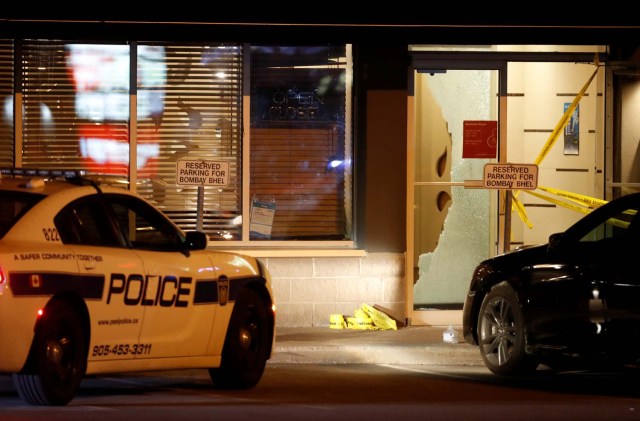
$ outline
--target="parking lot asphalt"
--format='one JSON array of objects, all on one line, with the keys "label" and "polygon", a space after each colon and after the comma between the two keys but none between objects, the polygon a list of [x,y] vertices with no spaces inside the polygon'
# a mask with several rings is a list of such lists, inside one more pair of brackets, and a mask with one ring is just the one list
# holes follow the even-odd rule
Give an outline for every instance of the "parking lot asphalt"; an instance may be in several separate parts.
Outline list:
[{"label": "parking lot asphalt", "polygon": [[269,363],[311,363],[334,364],[400,364],[423,365],[483,365],[479,349],[463,341],[460,327],[454,327],[458,333],[458,339],[453,343],[444,341],[446,327],[438,326],[410,326],[400,327],[396,330],[376,330],[332,329],[328,327],[277,327],[276,332],[275,348]]}]

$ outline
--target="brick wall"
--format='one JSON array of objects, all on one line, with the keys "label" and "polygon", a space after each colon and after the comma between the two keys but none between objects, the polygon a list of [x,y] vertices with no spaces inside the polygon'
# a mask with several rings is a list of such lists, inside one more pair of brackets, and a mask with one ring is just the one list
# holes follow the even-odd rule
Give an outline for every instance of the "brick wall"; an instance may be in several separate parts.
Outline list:
[{"label": "brick wall", "polygon": [[404,320],[405,291],[404,280],[404,253],[371,253],[364,257],[302,257],[289,258],[271,257],[262,259],[272,276],[274,293],[277,306],[277,327],[328,327],[330,314],[342,314],[352,316],[356,308],[365,303],[373,306],[377,304],[389,309],[392,316]]}]

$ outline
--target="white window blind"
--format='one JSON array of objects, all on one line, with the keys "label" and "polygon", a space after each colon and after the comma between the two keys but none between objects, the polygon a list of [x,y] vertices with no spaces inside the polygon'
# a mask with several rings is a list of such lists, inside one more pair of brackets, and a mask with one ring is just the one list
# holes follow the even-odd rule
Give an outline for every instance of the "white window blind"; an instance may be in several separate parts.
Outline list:
[{"label": "white window blind", "polygon": [[13,57],[13,42],[10,40],[4,40],[0,39],[0,108],[2,112],[0,115],[0,165],[8,167],[13,165],[14,146],[13,103],[13,88],[14,84],[13,69],[14,64]]},{"label": "white window blind", "polygon": [[[202,190],[202,228],[214,240],[240,240],[241,225],[236,222],[241,212],[241,149],[242,47],[230,45],[169,45],[140,43],[138,47],[138,121],[137,128],[138,160],[138,192],[154,202],[182,228],[192,230],[197,227],[198,189]],[[176,177],[176,163],[180,160],[196,160],[228,163],[227,185],[223,186],[206,184],[202,187],[180,184]]]},{"label": "white window blind", "polygon": [[228,186],[220,187],[203,187],[202,229],[213,238],[238,238],[242,227],[234,223],[241,210],[241,185],[238,175],[240,148],[240,116],[242,70],[242,49],[236,46],[139,44],[134,48],[128,45],[96,44],[34,40],[23,44],[22,90],[25,111],[24,120],[22,164],[26,167],[43,168],[81,168],[93,173],[116,175],[126,179],[130,177],[130,112],[132,55],[135,51],[136,86],[135,95],[137,103],[135,129],[137,182],[135,189],[168,214],[178,225],[187,230],[196,228],[198,193],[198,186],[183,186],[176,183],[176,163],[180,158],[229,162]]},{"label": "white window blind", "polygon": [[251,232],[251,240],[280,240],[339,241],[351,239],[350,225],[351,211],[348,195],[351,189],[351,156],[350,135],[346,129],[348,118],[347,85],[349,81],[345,46],[292,47],[251,46],[251,171],[250,190],[251,200],[271,209],[274,217],[268,229]]},{"label": "white window blind", "polygon": [[[242,45],[153,43],[101,44],[43,40],[22,40],[20,49],[23,119],[21,166],[35,168],[73,168],[112,176],[146,197],[185,230],[202,229],[213,239],[240,245],[254,242],[299,240],[320,241],[352,241],[352,150],[350,128],[350,60],[346,46],[294,47],[250,47],[249,80],[243,80],[245,73],[244,53]],[[178,162],[224,163],[226,184],[182,182],[177,176]],[[11,57],[11,43],[0,44],[0,71],[10,77],[0,85],[10,98],[15,59]],[[243,83],[250,83],[250,131],[243,137]],[[2,125],[4,142],[0,147],[0,159],[13,156],[12,128]],[[245,165],[249,170],[249,191],[243,192],[242,176]],[[243,200],[253,205],[251,215],[243,215]],[[242,162],[244,145],[250,145],[249,162]],[[135,144],[134,154],[128,147]]]}]

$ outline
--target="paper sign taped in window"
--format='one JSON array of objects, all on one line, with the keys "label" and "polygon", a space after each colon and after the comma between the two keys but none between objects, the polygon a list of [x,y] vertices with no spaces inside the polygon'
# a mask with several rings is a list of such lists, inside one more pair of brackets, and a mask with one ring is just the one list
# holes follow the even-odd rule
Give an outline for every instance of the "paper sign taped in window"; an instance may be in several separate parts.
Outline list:
[{"label": "paper sign taped in window", "polygon": [[274,201],[263,201],[253,200],[252,203],[251,210],[250,231],[253,237],[256,237],[270,239],[275,213],[276,205]]}]

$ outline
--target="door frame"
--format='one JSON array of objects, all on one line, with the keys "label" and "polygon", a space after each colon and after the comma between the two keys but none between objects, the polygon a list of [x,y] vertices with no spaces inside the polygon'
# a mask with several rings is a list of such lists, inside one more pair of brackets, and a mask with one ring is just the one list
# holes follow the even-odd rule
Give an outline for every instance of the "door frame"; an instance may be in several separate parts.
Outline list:
[{"label": "door frame", "polygon": [[[593,53],[524,52],[474,51],[411,51],[411,61],[408,69],[407,114],[407,168],[406,223],[405,280],[405,315],[407,325],[434,325],[438,326],[461,325],[462,310],[440,310],[418,311],[414,310],[414,231],[415,225],[414,216],[415,186],[414,143],[416,139],[414,114],[416,110],[415,99],[414,72],[421,72],[455,70],[498,70],[498,150],[497,163],[506,163],[508,142],[507,137],[507,75],[508,62],[590,62],[595,58]],[[498,190],[497,235],[497,253],[501,253],[510,249],[511,214],[511,192],[507,190]],[[465,181],[447,183],[452,186],[477,187],[477,183]],[[606,61],[606,57],[598,56],[601,62]]]}]

